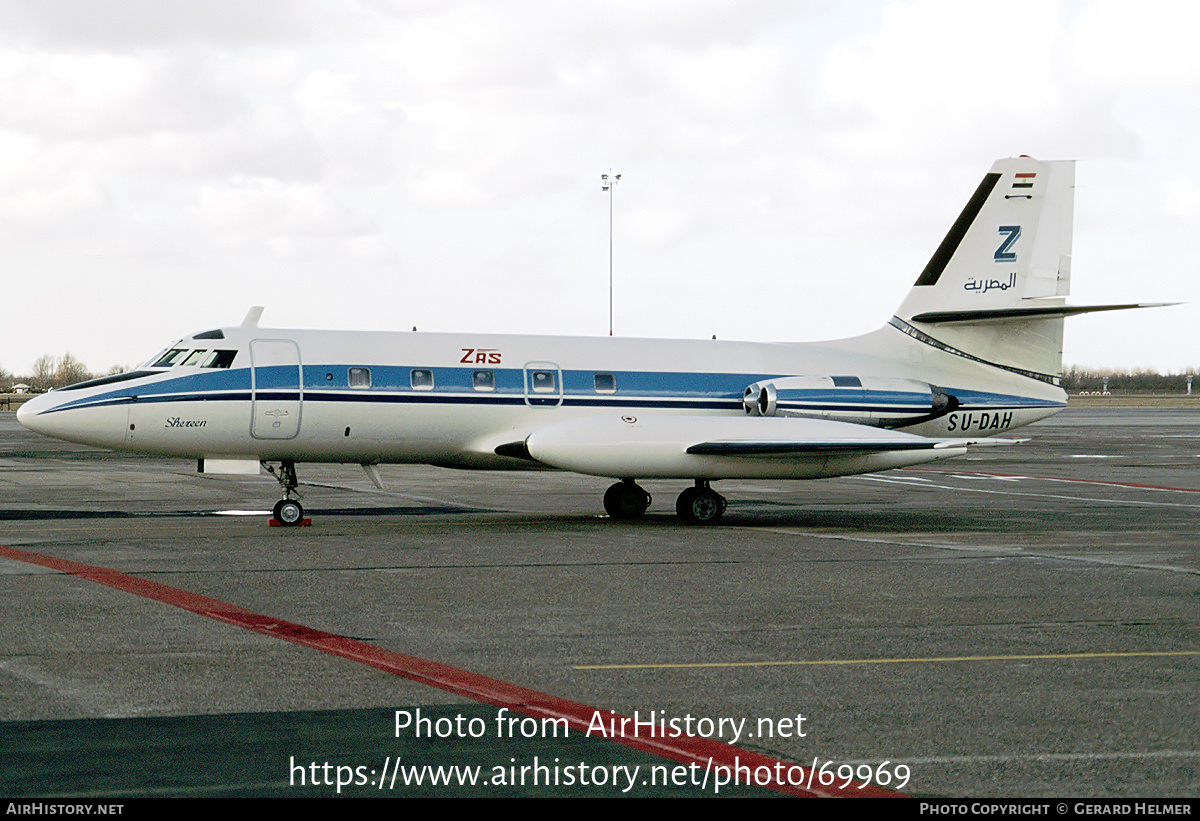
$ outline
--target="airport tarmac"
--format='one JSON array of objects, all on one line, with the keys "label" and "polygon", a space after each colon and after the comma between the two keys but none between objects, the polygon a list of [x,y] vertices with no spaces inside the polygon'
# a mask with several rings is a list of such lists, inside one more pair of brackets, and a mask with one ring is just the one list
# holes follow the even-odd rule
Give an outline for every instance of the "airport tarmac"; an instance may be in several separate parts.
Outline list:
[{"label": "airport tarmac", "polygon": [[[964,458],[881,474],[810,482],[720,482],[731,504],[721,526],[701,529],[678,524],[673,509],[680,482],[644,482],[656,501],[640,523],[615,523],[601,513],[606,480],[553,473],[494,474],[383,465],[384,491],[376,490],[357,466],[298,465],[310,528],[268,528],[267,512],[279,494],[272,478],[199,476],[193,463],[110,453],[49,440],[21,429],[12,412],[0,412],[0,546],[99,568],[232,605],[318,633],[432,662],[619,715],[706,719],[733,748],[832,771],[849,764],[910,795],[997,797],[1194,797],[1200,794],[1200,550],[1200,410],[1185,408],[1072,409],[1020,432],[1024,445],[976,449]],[[389,754],[412,764],[519,768],[558,759],[560,783],[509,787],[349,785],[342,795],[621,795],[624,767],[643,767],[631,794],[712,795],[715,783],[647,785],[644,774],[666,760],[592,737],[500,739],[498,708],[361,663],[9,555],[0,559],[0,728],[0,776],[7,796],[118,798],[140,795],[335,795],[320,764],[377,769]],[[396,710],[413,720],[421,709],[433,739],[395,731]]]}]

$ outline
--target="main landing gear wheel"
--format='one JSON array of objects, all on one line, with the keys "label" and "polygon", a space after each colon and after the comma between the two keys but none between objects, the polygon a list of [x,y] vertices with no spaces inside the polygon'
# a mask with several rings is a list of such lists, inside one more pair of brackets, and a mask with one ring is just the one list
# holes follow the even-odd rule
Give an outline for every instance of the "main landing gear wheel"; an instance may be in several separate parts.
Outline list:
[{"label": "main landing gear wheel", "polygon": [[304,512],[300,503],[294,500],[286,499],[276,503],[273,510],[273,517],[280,524],[284,526],[294,526],[299,524],[303,518]]},{"label": "main landing gear wheel", "polygon": [[604,507],[609,516],[615,520],[629,521],[641,518],[651,503],[651,495],[631,479],[619,482],[611,486],[604,495]]},{"label": "main landing gear wheel", "polygon": [[696,486],[686,489],[680,493],[676,503],[676,510],[678,515],[685,523],[709,525],[717,523],[725,511],[728,501],[709,487],[707,482],[697,482]]}]

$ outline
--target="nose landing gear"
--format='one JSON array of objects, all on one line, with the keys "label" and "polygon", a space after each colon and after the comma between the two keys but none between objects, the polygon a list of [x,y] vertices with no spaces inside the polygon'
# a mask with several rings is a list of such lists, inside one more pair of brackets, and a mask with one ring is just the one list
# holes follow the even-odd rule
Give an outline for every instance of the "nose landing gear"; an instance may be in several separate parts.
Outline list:
[{"label": "nose landing gear", "polygon": [[278,471],[271,465],[265,462],[262,463],[266,470],[277,479],[283,491],[284,498],[277,502],[273,509],[273,523],[283,526],[296,526],[312,521],[304,519],[304,511],[301,503],[291,497],[300,495],[297,491],[298,481],[293,460],[282,460]]},{"label": "nose landing gear", "polygon": [[283,526],[294,526],[299,524],[303,519],[304,512],[301,504],[294,500],[285,499],[277,502],[273,509],[273,520]]}]

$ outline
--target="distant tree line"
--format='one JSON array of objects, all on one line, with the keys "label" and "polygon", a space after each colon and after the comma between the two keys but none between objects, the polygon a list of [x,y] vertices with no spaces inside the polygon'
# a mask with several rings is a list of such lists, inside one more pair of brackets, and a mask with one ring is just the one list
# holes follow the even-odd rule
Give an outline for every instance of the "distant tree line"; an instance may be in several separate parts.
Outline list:
[{"label": "distant tree line", "polygon": [[83,363],[68,352],[62,356],[44,355],[34,362],[32,373],[25,375],[15,375],[0,366],[0,392],[10,392],[14,384],[28,384],[33,392],[43,392],[101,376],[121,373],[128,369],[123,366],[114,366],[104,373],[93,373]]},{"label": "distant tree line", "polygon": [[[1064,373],[1062,386],[1069,393],[1077,393],[1083,391],[1103,391],[1107,377],[1107,390],[1113,392],[1186,393],[1188,388],[1188,376],[1196,373],[1195,369],[1189,369],[1183,373],[1161,374],[1152,369],[1123,370],[1103,369],[1090,369],[1073,366]],[[1200,375],[1193,380],[1193,391],[1200,395]]]}]

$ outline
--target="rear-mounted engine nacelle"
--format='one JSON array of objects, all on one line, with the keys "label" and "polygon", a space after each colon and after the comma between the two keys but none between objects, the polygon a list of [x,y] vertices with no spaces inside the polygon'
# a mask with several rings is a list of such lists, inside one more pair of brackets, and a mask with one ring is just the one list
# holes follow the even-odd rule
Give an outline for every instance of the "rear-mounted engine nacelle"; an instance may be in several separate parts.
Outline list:
[{"label": "rear-mounted engine nacelle", "polygon": [[757,382],[746,387],[743,397],[744,411],[751,416],[814,416],[886,427],[915,423],[942,415],[957,407],[957,400],[927,383],[914,380],[883,377],[831,376],[795,376]]},{"label": "rear-mounted engine nacelle", "polygon": [[775,416],[777,412],[777,391],[774,382],[753,383],[744,390],[743,404],[746,414],[753,416]]}]

